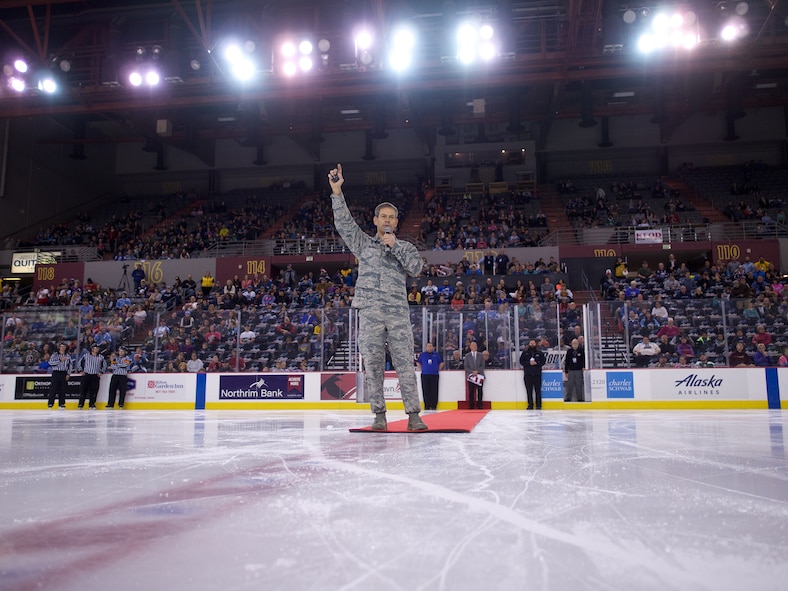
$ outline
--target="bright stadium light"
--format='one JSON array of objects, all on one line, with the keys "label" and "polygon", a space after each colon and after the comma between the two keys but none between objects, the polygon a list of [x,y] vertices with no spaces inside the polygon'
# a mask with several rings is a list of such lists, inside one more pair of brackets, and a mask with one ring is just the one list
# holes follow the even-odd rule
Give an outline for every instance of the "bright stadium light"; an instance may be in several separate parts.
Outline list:
[{"label": "bright stadium light", "polygon": [[230,63],[230,71],[235,79],[242,81],[247,81],[252,79],[255,74],[255,65],[253,61],[245,56],[241,55]]},{"label": "bright stadium light", "polygon": [[367,50],[371,48],[373,41],[372,34],[367,30],[365,29],[358,32],[355,37],[355,44],[357,48],[363,50]]},{"label": "bright stadium light", "polygon": [[[638,39],[637,46],[639,51],[646,54],[663,50],[669,48],[676,50],[690,50],[697,46],[699,39],[699,34],[697,26],[697,18],[694,12],[689,11],[684,13],[678,12],[660,12],[654,15],[650,24]],[[644,12],[644,17],[648,15]]]},{"label": "bright stadium light", "polygon": [[149,70],[145,75],[145,81],[148,86],[155,86],[159,84],[161,78],[159,73],[155,70]]},{"label": "bright stadium light", "polygon": [[225,48],[224,56],[227,61],[231,63],[235,62],[243,57],[243,53],[240,47],[236,44],[230,44]]},{"label": "bright stadium light", "polygon": [[489,61],[498,56],[498,50],[493,27],[488,24],[481,25],[465,22],[457,29],[457,50],[456,57],[461,63],[470,64],[474,62],[478,59],[485,61]]},{"label": "bright stadium light", "polygon": [[738,38],[739,34],[738,28],[733,25],[726,25],[722,30],[720,35],[723,40],[728,42],[733,41]]},{"label": "bright stadium light", "polygon": [[659,34],[663,33],[670,28],[671,24],[669,17],[663,13],[655,15],[652,21],[652,29]]},{"label": "bright stadium light", "polygon": [[39,81],[38,86],[39,90],[48,94],[54,94],[57,90],[57,85],[53,78],[44,78]]},{"label": "bright stadium light", "polygon": [[[277,55],[277,69],[285,76],[290,77],[300,73],[306,73],[313,69],[315,65],[315,47],[313,43],[310,39],[304,38],[299,41],[291,39],[284,41],[279,44],[279,49]],[[330,43],[327,47],[324,42],[323,47],[330,48]]]},{"label": "bright stadium light", "polygon": [[284,75],[289,77],[295,75],[297,71],[297,67],[295,63],[291,61],[283,63],[282,70]]},{"label": "bright stadium light", "polygon": [[254,63],[250,60],[244,60],[233,65],[232,70],[233,75],[239,80],[244,81],[254,79],[255,69]]},{"label": "bright stadium light", "polygon": [[416,41],[413,31],[409,28],[402,27],[396,30],[392,36],[391,41],[389,55],[389,63],[392,69],[398,72],[402,72],[410,67],[412,63],[414,50]]},{"label": "bright stadium light", "polygon": [[224,51],[225,60],[227,61],[230,74],[237,80],[243,82],[249,81],[255,78],[258,70],[257,63],[254,58],[254,53],[256,49],[256,44],[251,41],[247,41],[240,45],[236,43],[231,43],[227,45]]},{"label": "bright stadium light", "polygon": [[294,43],[289,41],[282,44],[280,51],[282,56],[286,58],[290,58],[294,56],[296,52],[296,48]]},{"label": "bright stadium light", "polygon": [[644,34],[639,37],[637,45],[640,52],[647,54],[650,53],[656,49],[655,41],[652,35],[648,34]]},{"label": "bright stadium light", "polygon": [[497,53],[495,46],[491,43],[486,43],[479,46],[479,56],[482,60],[486,61],[490,61],[496,57]]},{"label": "bright stadium light", "polygon": [[26,86],[25,81],[20,78],[13,77],[9,79],[9,85],[11,89],[17,92],[24,92]]}]

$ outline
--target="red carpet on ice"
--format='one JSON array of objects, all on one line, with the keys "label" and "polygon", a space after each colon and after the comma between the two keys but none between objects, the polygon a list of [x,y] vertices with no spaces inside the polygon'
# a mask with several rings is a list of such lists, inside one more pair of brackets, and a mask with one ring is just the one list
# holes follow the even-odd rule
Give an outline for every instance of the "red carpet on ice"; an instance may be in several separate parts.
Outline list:
[{"label": "red carpet on ice", "polygon": [[407,431],[407,419],[389,422],[387,431],[372,431],[369,426],[361,428],[352,428],[349,432],[360,433],[468,433],[487,415],[488,410],[456,410],[430,414],[421,414],[422,420],[428,425],[428,430],[422,431]]}]

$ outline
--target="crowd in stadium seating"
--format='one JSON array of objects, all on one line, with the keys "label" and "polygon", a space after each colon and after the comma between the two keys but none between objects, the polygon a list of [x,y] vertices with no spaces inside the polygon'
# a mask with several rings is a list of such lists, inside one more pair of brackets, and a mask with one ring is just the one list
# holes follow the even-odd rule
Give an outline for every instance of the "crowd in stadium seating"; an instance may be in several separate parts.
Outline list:
[{"label": "crowd in stadium seating", "polygon": [[[323,268],[316,277],[311,273],[297,278],[289,265],[275,280],[265,275],[236,277],[225,284],[204,289],[190,276],[173,284],[149,285],[143,280],[134,294],[105,289],[89,280],[82,286],[75,280],[65,280],[60,285],[41,289],[16,313],[9,314],[4,345],[5,365],[22,365],[29,368],[34,348],[36,359],[45,357],[59,339],[65,339],[74,354],[90,349],[93,343],[99,343],[103,354],[114,351],[120,343],[140,343],[144,354],[141,368],[151,369],[154,360],[167,371],[183,371],[193,352],[209,369],[215,355],[223,368],[226,361],[244,370],[248,364],[261,372],[285,364],[283,369],[294,370],[301,367],[316,369],[314,358],[320,359],[323,346],[329,353],[336,344],[340,310],[349,308],[356,274],[345,264],[331,277]],[[43,308],[52,311],[47,322],[26,322],[27,310]],[[74,315],[67,323],[68,314],[58,312],[62,305]]]},{"label": "crowd in stadium seating", "polygon": [[231,206],[224,200],[202,200],[193,192],[172,195],[171,201],[188,210],[184,215],[171,216],[168,221],[163,201],[154,205],[154,217],[148,227],[143,227],[143,212],[133,209],[126,215],[111,215],[103,224],[95,225],[88,213],[82,213],[73,223],[52,225],[40,231],[32,241],[15,242],[13,246],[79,245],[95,247],[99,256],[122,260],[190,258],[218,243],[239,240],[253,240],[259,238],[261,231],[268,228],[284,215],[285,209],[281,202],[268,202],[254,193]]},{"label": "crowd in stadium seating", "polygon": [[600,282],[601,295],[609,302],[620,332],[629,336],[635,363],[641,366],[738,365],[776,365],[781,362],[781,349],[788,345],[788,334],[784,328],[788,303],[782,296],[784,287],[781,276],[772,263],[760,257],[754,262],[747,256],[743,262],[735,259],[720,268],[707,261],[699,271],[691,271],[672,256],[666,262],[660,262],[655,270],[644,260],[636,273],[630,273],[620,258],[615,273],[609,268]]},{"label": "crowd in stadium seating", "polygon": [[279,204],[270,204],[252,196],[237,207],[229,207],[224,201],[207,203],[204,208],[193,209],[189,217],[156,226],[151,233],[124,236],[120,239],[113,258],[117,260],[160,259],[189,258],[221,242],[257,239],[263,229],[268,227],[284,213],[284,207]]},{"label": "crowd in stadium seating", "polygon": [[469,192],[462,195],[453,195],[442,191],[438,196],[430,201],[420,227],[422,239],[432,245],[433,250],[494,249],[505,247],[529,247],[536,246],[541,238],[541,234],[547,227],[547,218],[540,209],[530,214],[521,206],[538,197],[530,192],[523,192],[516,197],[509,193],[501,193],[492,195],[487,192],[476,200]]},{"label": "crowd in stadium seating", "polygon": [[[47,356],[59,338],[65,338],[75,353],[97,341],[107,353],[122,342],[140,344],[138,369],[164,368],[168,371],[247,369],[257,371],[315,369],[319,358],[334,351],[346,309],[352,301],[355,271],[347,264],[331,276],[323,270],[299,277],[290,266],[282,269],[277,277],[247,276],[214,286],[212,277],[176,279],[171,285],[136,282],[131,294],[117,293],[87,281],[82,286],[72,279],[31,293],[20,309],[71,307],[79,312],[74,317],[60,316],[56,335],[52,320],[26,322],[24,314],[10,315],[4,334],[4,367],[25,367]],[[618,329],[629,338],[634,363],[644,363],[633,351],[646,338],[659,352],[645,364],[663,366],[703,363],[724,365],[749,354],[755,364],[781,364],[780,348],[788,344],[784,329],[786,312],[781,275],[767,260],[732,262],[719,269],[709,262],[693,271],[671,255],[652,270],[646,262],[634,272],[621,259],[601,281],[601,294],[614,312]],[[441,248],[488,250],[476,263],[464,256],[459,262],[425,266],[423,280],[407,294],[410,304],[444,304],[454,311],[480,312],[489,306],[499,319],[512,313],[515,304],[521,313],[521,338],[536,337],[546,348],[560,331],[570,334],[580,324],[571,289],[563,283],[553,284],[549,275],[561,270],[556,260],[519,261],[508,257],[504,246],[534,245],[547,221],[537,208],[530,214],[514,205],[511,194],[485,195],[441,193],[429,202],[421,230],[426,235],[434,233]],[[113,219],[97,232],[84,217],[70,229],[53,227],[39,236],[43,240],[68,240],[69,233],[118,248],[116,258],[188,256],[213,241],[249,238],[282,216],[283,205],[260,206],[255,199],[230,207],[219,201],[194,208],[188,220],[174,221],[140,238],[139,218]],[[608,191],[597,189],[593,199],[580,196],[572,181],[559,183],[559,190],[569,196],[567,214],[584,224],[624,205],[649,219],[648,208],[636,197],[643,188],[635,182],[612,182]],[[335,238],[329,200],[309,199],[277,234],[281,239]],[[408,201],[412,194],[394,187],[368,191],[355,200],[355,218],[371,227],[374,204],[386,198]],[[657,180],[649,191],[670,210],[681,211],[679,197]],[[489,346],[493,359],[506,355],[512,345],[508,334]],[[5,310],[14,309],[14,287],[5,285],[0,302]],[[536,193],[521,193],[518,200],[539,203]],[[467,345],[464,337],[454,344],[461,349]],[[562,319],[556,324],[555,309]]]},{"label": "crowd in stadium seating", "polygon": [[[280,228],[274,233],[275,249],[276,254],[326,253],[349,252],[334,229],[332,208],[330,199],[319,197],[308,197],[302,201],[297,212],[282,223]],[[355,219],[361,227],[370,230],[374,227],[373,220],[375,206],[384,201],[392,202],[398,209],[400,221],[406,217],[418,190],[397,185],[376,185],[362,188],[360,192],[348,197],[349,207]]]},{"label": "crowd in stadium seating", "polygon": [[613,180],[607,190],[598,185],[591,189],[579,190],[571,180],[561,181],[557,187],[560,194],[565,195],[564,202],[565,212],[574,228],[626,225],[641,228],[648,228],[660,225],[675,225],[687,221],[681,217],[687,210],[687,206],[680,198],[679,192],[666,186],[660,178],[656,178],[650,188],[641,183],[633,181],[622,182]]}]

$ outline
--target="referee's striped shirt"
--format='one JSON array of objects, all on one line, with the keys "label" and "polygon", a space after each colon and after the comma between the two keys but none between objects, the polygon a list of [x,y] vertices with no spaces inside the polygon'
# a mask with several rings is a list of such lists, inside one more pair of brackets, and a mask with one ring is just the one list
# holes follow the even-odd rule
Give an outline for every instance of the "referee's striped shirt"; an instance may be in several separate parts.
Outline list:
[{"label": "referee's striped shirt", "polygon": [[96,355],[88,354],[81,358],[79,365],[81,371],[83,371],[87,374],[97,375],[106,371],[106,359],[101,355]]},{"label": "referee's striped shirt", "polygon": [[129,356],[122,356],[111,363],[110,369],[114,375],[127,375],[132,362]]},{"label": "referee's striped shirt", "polygon": [[49,359],[49,366],[54,371],[63,371],[68,373],[72,373],[74,366],[73,359],[69,354],[63,355],[59,353],[53,353]]}]

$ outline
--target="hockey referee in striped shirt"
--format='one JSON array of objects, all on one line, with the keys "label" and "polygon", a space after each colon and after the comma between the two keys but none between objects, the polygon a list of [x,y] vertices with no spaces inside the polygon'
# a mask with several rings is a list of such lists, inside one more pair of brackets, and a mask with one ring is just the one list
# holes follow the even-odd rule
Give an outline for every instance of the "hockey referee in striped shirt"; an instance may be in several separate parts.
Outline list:
[{"label": "hockey referee in striped shirt", "polygon": [[124,347],[119,347],[116,354],[111,355],[109,368],[112,372],[106,409],[113,409],[115,404],[116,394],[119,394],[119,408],[123,410],[128,384],[128,380],[127,375],[132,362],[131,358],[127,355]]},{"label": "hockey referee in striped shirt", "polygon": [[51,355],[48,362],[52,372],[51,383],[48,400],[48,407],[53,408],[55,397],[57,394],[60,410],[65,409],[65,395],[69,374],[74,372],[74,360],[67,352],[67,343],[60,343],[58,347],[58,352]]},{"label": "hockey referee in striped shirt", "polygon": [[99,352],[100,348],[98,344],[93,344],[90,353],[83,356],[78,363],[78,370],[83,373],[80,389],[80,396],[78,406],[79,410],[83,408],[85,399],[89,397],[89,409],[95,409],[96,401],[99,387],[100,375],[106,371],[107,367],[106,360]]}]

